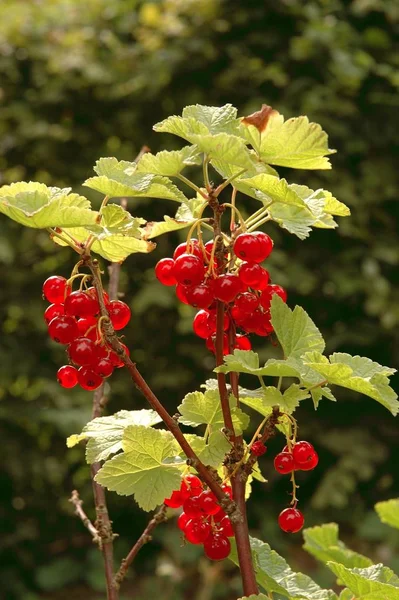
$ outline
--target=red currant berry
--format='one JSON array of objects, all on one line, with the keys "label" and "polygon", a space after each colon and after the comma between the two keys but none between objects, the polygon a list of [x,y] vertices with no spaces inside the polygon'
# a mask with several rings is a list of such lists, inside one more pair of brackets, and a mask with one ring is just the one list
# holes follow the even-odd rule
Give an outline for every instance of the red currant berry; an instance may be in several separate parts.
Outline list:
[{"label": "red currant berry", "polygon": [[315,452],[313,445],[306,441],[297,441],[293,447],[293,456],[295,463],[299,466],[305,465],[312,459]]},{"label": "red currant berry", "polygon": [[238,272],[238,276],[244,285],[248,286],[254,289],[257,289],[257,284],[261,281],[263,276],[262,272],[264,271],[267,273],[260,265],[255,263],[243,262],[240,267]]},{"label": "red currant berry", "polygon": [[197,256],[184,253],[176,259],[173,271],[175,277],[178,283],[187,286],[192,286],[201,283],[204,278],[204,266],[202,260]]},{"label": "red currant berry", "polygon": [[[216,354],[215,337],[216,336],[210,336],[206,341],[206,345],[207,349],[211,351],[212,353]],[[223,355],[227,355],[230,354],[229,347],[228,337],[225,333],[223,336]]]},{"label": "red currant berry", "polygon": [[213,514],[213,519],[216,523],[220,523],[221,522],[223,518],[227,516],[225,512],[222,508],[219,508],[219,512],[214,515]]},{"label": "red currant berry", "polygon": [[228,303],[232,302],[236,297],[243,289],[241,280],[236,275],[230,274],[222,274],[217,277],[214,282],[214,297],[219,300],[223,302]]},{"label": "red currant berry", "polygon": [[189,244],[189,248],[187,252],[187,244],[188,243],[184,242],[178,245],[175,250],[173,256],[174,261],[183,254],[187,254],[194,255],[203,260],[203,254],[200,247],[197,238],[191,238]]},{"label": "red currant berry", "polygon": [[208,538],[211,532],[211,527],[210,523],[206,522],[196,519],[191,519],[186,525],[184,532],[185,537],[190,543],[195,544],[200,544],[205,542]]},{"label": "red currant berry", "polygon": [[263,442],[259,441],[255,441],[257,442],[254,442],[251,448],[251,453],[258,457],[262,456],[267,450],[267,449]]},{"label": "red currant berry", "polygon": [[108,310],[111,321],[113,326],[115,330],[120,330],[124,328],[129,322],[131,315],[131,311],[128,305],[123,302],[118,300],[114,300],[109,303]]},{"label": "red currant berry", "polygon": [[220,533],[214,533],[209,536],[204,543],[204,550],[207,557],[212,560],[222,560],[228,557],[230,553],[231,547],[230,541],[227,536]]},{"label": "red currant berry", "polygon": [[183,508],[184,512],[192,519],[200,519],[203,515],[199,501],[199,496],[193,496],[188,498],[184,501]]},{"label": "red currant berry", "polygon": [[89,367],[80,367],[78,371],[78,382],[83,389],[90,391],[97,389],[103,383],[103,379],[98,375]]},{"label": "red currant berry", "polygon": [[287,300],[287,293],[280,285],[270,284],[265,288],[260,297],[260,303],[263,308],[269,310],[273,294],[276,294],[281,297],[284,302],[288,301]]},{"label": "red currant berry", "polygon": [[47,308],[44,313],[44,318],[47,324],[49,324],[52,319],[56,317],[63,316],[64,314],[64,305],[62,304],[52,304],[47,307]]},{"label": "red currant berry", "polygon": [[94,365],[92,365],[93,371],[101,377],[104,378],[111,376],[114,370],[114,366],[110,360],[106,358],[102,358]]},{"label": "red currant berry", "polygon": [[181,494],[180,490],[176,490],[174,491],[173,491],[170,497],[165,499],[164,502],[165,505],[171,508],[178,508],[182,506],[184,501],[182,494]]},{"label": "red currant berry", "polygon": [[220,521],[219,528],[219,532],[227,537],[234,537],[234,531],[230,520],[228,516],[226,516]]},{"label": "red currant berry", "polygon": [[97,325],[97,320],[93,315],[88,317],[82,318],[77,321],[79,332],[80,337],[87,337],[93,341],[96,341],[98,336]]},{"label": "red currant berry", "polygon": [[267,270],[262,268],[261,276],[256,285],[254,288],[258,291],[262,291],[267,288],[270,278],[269,274]]},{"label": "red currant berry", "polygon": [[318,465],[319,459],[318,455],[316,451],[314,451],[314,453],[312,457],[307,463],[299,465],[295,462],[295,468],[299,470],[305,471],[309,471],[312,470]]},{"label": "red currant berry", "polygon": [[[91,287],[86,290],[87,294],[98,303],[98,298],[97,291],[95,287]],[[108,305],[110,301],[108,293],[105,291],[103,291],[103,298],[105,305]]]},{"label": "red currant berry", "polygon": [[65,298],[64,306],[65,314],[76,317],[84,317],[93,316],[98,313],[98,305],[97,301],[83,291],[75,291]]},{"label": "red currant berry", "polygon": [[220,507],[217,502],[217,500],[213,493],[209,489],[201,493],[198,497],[198,504],[203,512],[207,515],[214,515],[219,511]]},{"label": "red currant berry", "polygon": [[61,317],[56,317],[49,323],[48,330],[50,336],[55,342],[63,344],[68,344],[74,340],[79,334],[78,327],[76,321],[72,317],[68,316],[59,316]]},{"label": "red currant berry", "polygon": [[97,357],[96,347],[93,341],[88,338],[83,337],[79,337],[72,341],[68,348],[68,354],[71,361],[80,366],[87,366],[92,364],[96,361]]},{"label": "red currant berry", "polygon": [[244,350],[250,350],[252,349],[252,345],[248,337],[244,335],[237,335],[236,338],[235,348],[237,349]]},{"label": "red currant berry", "polygon": [[259,301],[258,297],[254,294],[250,292],[246,292],[238,295],[235,300],[234,307],[238,309],[240,313],[245,314],[251,314],[259,305]]},{"label": "red currant berry", "polygon": [[176,284],[176,280],[173,273],[174,264],[174,260],[171,258],[164,258],[157,263],[155,267],[155,274],[160,283],[166,286],[171,286]]},{"label": "red currant berry", "polygon": [[[196,494],[192,494],[188,485],[183,479],[180,486],[180,492],[183,499],[183,502],[191,496],[193,496]],[[201,490],[198,490],[199,494]]]},{"label": "red currant berry", "polygon": [[52,276],[45,280],[42,290],[44,297],[51,303],[56,304],[60,304],[64,302],[65,297],[68,292],[67,287],[67,281],[64,277],[60,276]]},{"label": "red currant berry", "polygon": [[60,368],[57,373],[57,380],[60,385],[65,388],[72,388],[76,386],[78,382],[78,373],[74,366],[67,365]]},{"label": "red currant berry", "polygon": [[189,303],[187,299],[187,290],[188,288],[180,284],[177,284],[175,292],[178,299],[184,304],[188,305]]},{"label": "red currant berry", "polygon": [[261,248],[261,252],[260,256],[262,256],[261,260],[255,261],[256,262],[261,262],[267,258],[271,253],[273,249],[274,243],[272,239],[265,233],[260,231],[256,231],[252,233],[257,239],[260,244]]},{"label": "red currant berry", "polygon": [[274,460],[274,464],[275,470],[281,474],[286,474],[290,473],[295,469],[294,460],[292,454],[287,452],[282,452],[276,455]]},{"label": "red currant berry", "polygon": [[255,332],[258,336],[269,336],[274,330],[270,320],[270,315],[268,314],[263,314],[261,318],[259,318],[258,326],[256,327]]},{"label": "red currant berry", "polygon": [[206,339],[216,333],[216,319],[212,319],[210,312],[206,310],[200,310],[195,316],[193,320],[193,328],[194,332],[197,336],[201,338]]},{"label": "red currant berry", "polygon": [[[121,368],[125,365],[121,357],[113,351],[110,351],[109,355],[109,359],[112,363],[115,368]],[[121,345],[128,357],[130,353],[129,349],[125,344],[121,343]]]},{"label": "red currant berry", "polygon": [[190,305],[197,308],[204,309],[208,308],[212,303],[214,299],[213,288],[205,283],[186,288],[185,294],[187,300]]},{"label": "red currant berry", "polygon": [[280,528],[285,532],[290,533],[294,533],[299,532],[302,528],[304,524],[304,517],[302,512],[295,508],[291,507],[283,510],[280,514],[278,518],[278,523]]},{"label": "red currant berry", "polygon": [[198,495],[200,494],[203,488],[203,484],[202,482],[196,475],[192,474],[188,474],[183,477],[183,481],[188,487],[190,491],[190,496]]},{"label": "red currant berry", "polygon": [[96,342],[95,344],[96,354],[96,359],[99,360],[106,359],[110,361],[112,365],[112,363],[109,356],[110,352],[107,346],[103,343]]},{"label": "red currant berry", "polygon": [[190,519],[183,511],[179,516],[177,520],[177,524],[178,528],[182,531],[184,531]]}]

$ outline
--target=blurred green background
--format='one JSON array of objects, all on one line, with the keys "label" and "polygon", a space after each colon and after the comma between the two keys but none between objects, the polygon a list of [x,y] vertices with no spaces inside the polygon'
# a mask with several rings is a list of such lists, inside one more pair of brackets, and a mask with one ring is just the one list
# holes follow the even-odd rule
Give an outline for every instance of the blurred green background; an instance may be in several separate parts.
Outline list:
[{"label": "blurred green background", "polygon": [[[399,353],[398,218],[398,116],[399,54],[394,45],[399,23],[399,6],[396,0],[269,0],[160,0],[156,2],[129,0],[1,0],[0,11],[0,184],[23,179],[79,189],[80,183],[92,174],[92,165],[101,155],[133,160],[143,143],[153,150],[176,147],[177,138],[152,133],[152,124],[192,103],[214,104],[233,103],[244,116],[267,102],[287,117],[305,114],[328,130],[331,147],[338,149],[331,172],[282,172],[291,181],[329,189],[352,209],[352,218],[341,219],[338,231],[315,231],[304,243],[271,224],[269,231],[276,243],[269,265],[274,279],[288,288],[290,305],[302,304],[326,336],[328,350],[366,355],[383,364],[397,366]],[[88,513],[93,516],[89,474],[82,447],[66,450],[65,437],[78,431],[90,416],[90,393],[61,390],[54,377],[63,360],[63,349],[49,341],[43,319],[42,281],[52,273],[68,275],[74,262],[72,252],[53,246],[46,235],[0,218],[0,327],[0,434],[2,453],[0,472],[0,564],[1,598],[104,600],[101,557],[67,501],[72,489],[78,487]],[[337,520],[346,543],[377,560],[399,569],[399,540],[372,513],[374,502],[399,495],[397,423],[384,408],[370,399],[337,390],[338,405],[324,400],[316,413],[309,401],[297,411],[302,435],[314,443],[322,456],[318,470],[301,477],[300,497],[308,525]],[[177,305],[172,291],[156,283],[153,270],[156,260],[169,255],[182,237],[160,238],[156,251],[148,256],[133,255],[125,262],[120,286],[134,314],[125,336],[144,375],[172,412],[186,392],[196,389],[209,375],[213,362],[203,343],[191,334],[192,309]],[[200,548],[182,548],[174,520],[156,531],[154,543],[144,548],[129,576],[122,597],[144,600],[155,594],[162,600],[230,600],[240,595],[240,580],[234,567],[205,562]],[[280,535],[275,518],[287,500],[288,481],[272,472],[271,458],[281,447],[282,439],[274,439],[260,463],[269,485],[256,484],[249,505],[251,531],[283,554],[294,568],[306,571],[322,585],[332,585],[332,576],[300,550],[301,538]],[[116,557],[121,558],[149,520],[130,499],[111,494],[108,501],[117,534]],[[144,407],[144,401],[130,385],[127,374],[119,371],[113,378],[109,411]],[[174,212],[173,202],[132,201],[131,211],[152,221]],[[273,349],[262,339],[254,345],[266,359]]]}]

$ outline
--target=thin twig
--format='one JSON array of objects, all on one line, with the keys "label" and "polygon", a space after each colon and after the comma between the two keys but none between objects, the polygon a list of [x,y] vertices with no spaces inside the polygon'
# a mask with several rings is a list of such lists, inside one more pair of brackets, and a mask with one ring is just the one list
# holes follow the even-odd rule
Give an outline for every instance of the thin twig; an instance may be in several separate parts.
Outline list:
[{"label": "thin twig", "polygon": [[80,498],[79,494],[77,490],[73,490],[71,497],[69,500],[75,507],[75,513],[81,520],[83,524],[88,530],[93,538],[93,542],[101,544],[101,539],[97,530],[88,517],[82,507],[83,502]]},{"label": "thin twig", "polygon": [[141,535],[131,549],[126,557],[122,560],[121,565],[114,578],[114,586],[118,588],[125,577],[128,569],[136,557],[141,548],[147,543],[151,541],[152,537],[151,536],[152,532],[161,522],[166,520],[166,506],[162,505],[154,515]]}]

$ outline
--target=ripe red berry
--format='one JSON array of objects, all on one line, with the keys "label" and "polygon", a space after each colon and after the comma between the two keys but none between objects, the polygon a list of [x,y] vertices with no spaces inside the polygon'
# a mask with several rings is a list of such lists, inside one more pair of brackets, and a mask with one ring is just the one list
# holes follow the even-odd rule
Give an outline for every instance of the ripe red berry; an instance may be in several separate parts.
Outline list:
[{"label": "ripe red berry", "polygon": [[259,441],[255,441],[252,446],[251,449],[252,454],[253,454],[258,457],[262,456],[267,450],[267,449],[263,442]]},{"label": "ripe red berry", "polygon": [[90,391],[97,389],[103,383],[103,379],[98,375],[89,367],[80,367],[78,371],[78,382],[83,389]]},{"label": "ripe red berry", "polygon": [[64,302],[65,297],[68,292],[67,287],[67,281],[64,277],[60,276],[52,276],[45,280],[42,290],[44,297],[51,303],[56,304],[60,304]]},{"label": "ripe red berry", "polygon": [[234,531],[230,520],[228,516],[226,516],[220,521],[219,528],[219,532],[227,537],[234,537]]},{"label": "ripe red berry", "polygon": [[189,248],[187,252],[187,246],[186,242],[179,244],[176,248],[173,255],[173,259],[175,260],[183,254],[189,254],[194,255],[203,260],[203,254],[200,247],[197,238],[191,238],[189,244]]},{"label": "ripe red berry", "polygon": [[70,316],[79,317],[84,317],[93,316],[98,313],[98,302],[89,295],[82,291],[76,291],[68,295],[65,300],[64,305],[65,314]]},{"label": "ripe red berry", "polygon": [[97,327],[97,319],[93,316],[88,316],[90,317],[85,317],[78,320],[77,323],[79,331],[79,335],[82,337],[87,337],[93,341],[96,341],[98,336]]},{"label": "ripe red berry", "polygon": [[176,280],[173,272],[174,264],[174,260],[171,258],[166,258],[159,260],[155,267],[155,274],[157,278],[163,285],[168,286],[172,286],[176,284]]},{"label": "ripe red berry", "polygon": [[304,464],[299,465],[295,460],[295,467],[296,469],[304,471],[308,471],[312,470],[318,465],[319,459],[318,455],[316,451],[314,451],[314,453],[312,457],[309,461]]},{"label": "ripe red berry", "polygon": [[237,335],[236,338],[235,348],[237,349],[244,350],[250,350],[252,349],[252,345],[248,337],[244,335]]},{"label": "ripe red berry", "polygon": [[268,287],[270,277],[268,272],[267,270],[262,268],[261,275],[260,273],[260,278],[257,283],[254,287],[257,291],[262,291]]},{"label": "ripe red berry", "polygon": [[188,305],[189,303],[187,299],[187,290],[188,288],[180,284],[177,284],[175,290],[177,298],[183,303]]},{"label": "ripe red berry", "polygon": [[186,514],[192,519],[198,519],[202,517],[203,513],[201,507],[199,503],[199,496],[193,496],[186,499],[183,504],[183,509]]},{"label": "ripe red berry", "polygon": [[99,377],[105,378],[110,377],[114,370],[114,367],[112,363],[109,359],[105,358],[101,358],[96,364],[92,365],[92,370],[97,374],[101,376]]},{"label": "ripe red berry", "polygon": [[230,541],[227,536],[220,533],[214,533],[209,536],[204,543],[204,549],[206,556],[212,560],[222,560],[228,557],[230,553],[231,547]]},{"label": "ripe red berry", "polygon": [[214,495],[210,490],[206,490],[201,493],[198,497],[198,504],[203,513],[207,515],[214,515],[219,511],[220,507]]},{"label": "ripe red berry", "polygon": [[184,499],[180,491],[181,490],[176,490],[174,491],[173,491],[170,497],[164,500],[164,504],[169,507],[172,508],[178,508],[182,506],[184,501]]},{"label": "ripe red berry", "polygon": [[47,307],[47,308],[44,313],[44,320],[45,320],[47,324],[49,324],[53,318],[61,316],[65,315],[64,314],[64,305],[62,304],[52,304]]},{"label": "ripe red berry", "polygon": [[[109,359],[112,363],[115,368],[121,368],[125,365],[121,357],[117,355],[114,351],[110,351],[109,355]],[[129,349],[125,344],[121,343],[121,345],[128,356],[130,355],[130,353]]]},{"label": "ripe red berry", "polygon": [[[97,290],[94,288],[96,287],[91,287],[86,290],[86,292],[87,294],[98,303],[98,299]],[[103,290],[103,298],[105,305],[108,305],[110,300],[107,292]]]},{"label": "ripe red berry", "polygon": [[295,533],[301,530],[304,524],[304,517],[302,512],[295,508],[291,507],[283,510],[280,514],[278,518],[278,523],[280,527],[284,532],[291,533]]},{"label": "ripe red berry", "polygon": [[205,272],[202,260],[197,256],[184,253],[178,257],[175,261],[173,272],[177,282],[187,286],[197,285],[203,281]]},{"label": "ripe red berry", "polygon": [[292,472],[295,468],[293,456],[290,452],[281,452],[277,454],[274,460],[274,464],[275,470],[281,474],[287,474]]},{"label": "ripe red berry", "polygon": [[60,368],[57,373],[57,381],[62,387],[70,389],[76,386],[78,382],[78,373],[74,366],[67,365]]},{"label": "ripe red berry", "polygon": [[250,262],[260,263],[270,254],[273,248],[273,242],[270,237],[262,232],[254,232],[252,233],[244,233],[239,235],[236,239],[234,243],[233,249],[236,256],[241,259]]},{"label": "ripe red berry", "polygon": [[200,544],[205,542],[208,538],[211,532],[211,527],[210,523],[196,519],[191,519],[186,525],[184,529],[184,533],[185,537],[190,543],[195,544]]},{"label": "ripe red berry", "polygon": [[198,285],[187,287],[185,291],[185,296],[187,300],[188,304],[194,307],[202,309],[206,309],[211,305],[214,300],[213,288],[205,283]]},{"label": "ripe red berry", "polygon": [[80,366],[87,366],[93,364],[97,358],[96,347],[93,341],[88,338],[83,337],[79,337],[72,341],[68,347],[67,351],[71,361]]},{"label": "ripe red berry", "polygon": [[216,319],[212,319],[210,312],[207,310],[200,310],[195,316],[193,320],[193,328],[194,332],[197,336],[201,338],[206,339],[215,334],[216,330]]},{"label": "ripe red berry", "polygon": [[74,340],[79,334],[78,327],[76,321],[72,317],[68,316],[59,316],[61,317],[56,317],[49,323],[48,330],[50,336],[55,342],[63,344],[68,344]]},{"label": "ripe red berry", "polygon": [[115,330],[120,330],[124,328],[129,322],[131,315],[131,311],[128,305],[123,302],[118,300],[114,300],[109,303],[108,310],[111,321],[113,326]]},{"label": "ripe red berry", "polygon": [[227,516],[225,511],[221,508],[219,508],[219,510],[213,517],[214,522],[219,523],[221,522],[223,518]]},{"label": "ripe red berry", "polygon": [[300,466],[305,465],[312,459],[315,452],[313,445],[306,441],[297,441],[293,447],[292,453],[295,463]]},{"label": "ripe red berry", "polygon": [[198,495],[200,494],[203,488],[203,484],[201,480],[195,475],[189,473],[183,477],[183,481],[188,487],[190,491],[190,496]]},{"label": "ripe red berry", "polygon": [[[214,335],[209,337],[206,341],[206,345],[207,349],[216,354],[216,348],[215,344],[216,338]],[[230,353],[229,348],[228,336],[225,333],[223,336],[223,355],[227,355]]]},{"label": "ripe red berry", "polygon": [[274,284],[270,284],[265,288],[260,297],[260,303],[263,308],[269,310],[273,294],[276,294],[281,297],[284,302],[288,301],[287,300],[287,293],[281,286]]},{"label": "ripe red berry", "polygon": [[262,279],[262,271],[265,271],[259,264],[247,262],[243,262],[240,267],[238,272],[238,276],[244,285],[248,286],[254,289],[257,289],[257,285]]},{"label": "ripe red berry", "polygon": [[231,274],[222,274],[215,279],[213,289],[214,297],[222,302],[229,303],[233,301],[239,293],[243,290],[242,283],[239,278],[235,275]]},{"label": "ripe red berry", "polygon": [[184,531],[190,519],[183,511],[179,516],[177,520],[177,524],[178,528],[182,531]]},{"label": "ripe red berry", "polygon": [[246,292],[238,295],[235,300],[234,305],[242,315],[251,314],[259,305],[259,298],[254,294],[250,292]]}]

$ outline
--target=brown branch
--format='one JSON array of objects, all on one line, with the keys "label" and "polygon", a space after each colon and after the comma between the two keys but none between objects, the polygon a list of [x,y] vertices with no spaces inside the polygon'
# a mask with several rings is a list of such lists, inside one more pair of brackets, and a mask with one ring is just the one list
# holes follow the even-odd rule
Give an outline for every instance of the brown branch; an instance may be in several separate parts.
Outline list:
[{"label": "brown branch", "polygon": [[73,490],[71,497],[69,500],[75,507],[75,513],[81,520],[83,524],[88,530],[93,538],[93,542],[97,543],[101,546],[101,538],[97,530],[88,517],[82,507],[83,502],[80,498],[77,490]]},{"label": "brown branch", "polygon": [[213,475],[201,461],[186,439],[177,422],[168,412],[148,385],[138,370],[135,364],[125,352],[112,326],[104,301],[102,293],[102,285],[98,261],[88,256],[84,256],[83,261],[90,270],[93,277],[93,284],[97,291],[100,305],[101,315],[105,318],[102,322],[102,329],[106,342],[121,359],[128,370],[134,383],[137,388],[144,396],[151,406],[159,415],[168,429],[173,435],[187,457],[189,464],[195,468],[201,477],[218,499],[221,506],[230,517],[232,521],[241,518],[236,505],[223,490],[219,482],[215,479]]},{"label": "brown branch", "polygon": [[114,578],[114,586],[118,588],[125,577],[128,569],[136,557],[141,548],[152,539],[151,535],[153,530],[162,522],[166,520],[165,513],[166,515],[166,506],[162,504],[162,507],[155,513],[153,517],[126,557],[122,560],[121,565]]}]

